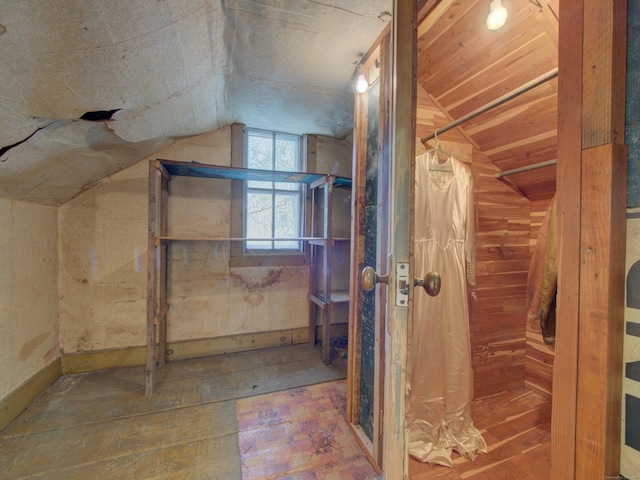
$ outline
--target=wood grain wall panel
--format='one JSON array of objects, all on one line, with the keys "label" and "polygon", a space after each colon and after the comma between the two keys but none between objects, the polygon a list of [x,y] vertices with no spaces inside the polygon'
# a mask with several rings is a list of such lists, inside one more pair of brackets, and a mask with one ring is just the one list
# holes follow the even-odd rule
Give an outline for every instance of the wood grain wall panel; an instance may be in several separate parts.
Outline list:
[{"label": "wood grain wall panel", "polygon": [[518,246],[498,246],[486,247],[481,249],[477,249],[476,254],[476,258],[477,262],[484,260],[499,261],[504,260],[527,259],[527,262],[530,257],[529,246],[520,245]]},{"label": "wood grain wall panel", "polygon": [[[527,136],[537,136],[550,131],[556,132],[557,126],[557,99],[554,93],[541,98],[533,99],[528,99],[524,93],[520,98],[517,105],[514,99],[507,111],[501,112],[494,110],[476,118],[484,121],[469,126],[464,129],[479,143],[485,146],[486,150],[492,150],[503,144],[513,144],[522,139],[522,133],[526,132]],[[491,116],[490,120],[485,117]]]},{"label": "wood grain wall panel", "polygon": [[[506,25],[498,31],[489,31],[485,25],[489,2],[482,0],[459,1],[443,0],[433,7],[418,27],[418,115],[424,122],[418,122],[418,134],[422,137],[432,134],[434,128],[444,126],[440,122],[446,118],[446,125],[526,85],[536,78],[553,71],[558,66],[558,0],[542,0],[538,5],[528,0],[510,0],[507,6],[510,14]],[[501,172],[557,158],[557,103],[558,79],[554,78],[462,124],[449,132],[440,134],[440,140],[466,142],[489,157]],[[511,189],[529,199],[547,199],[555,189],[555,167],[547,167],[543,173],[514,176],[510,179]],[[426,95],[431,101],[423,101]]]},{"label": "wood grain wall panel", "polygon": [[525,331],[525,303],[526,283],[530,254],[529,201],[493,177],[496,168],[485,155],[474,151],[472,164],[477,222],[476,249],[476,285],[473,289],[476,299],[471,301],[470,329],[471,333],[475,392],[477,398],[524,386],[526,338]]},{"label": "wood grain wall panel", "polygon": [[[542,37],[526,47],[536,52],[541,52],[532,55],[502,58],[490,67],[490,71],[481,71],[476,77],[470,77],[458,88],[448,90],[439,96],[434,95],[454,118],[458,118],[478,108],[503,95],[520,87],[535,78],[549,72],[555,68],[556,64],[555,58],[543,54],[548,48],[548,42]],[[432,85],[424,85],[427,89]]]},{"label": "wood grain wall panel", "polygon": [[436,41],[458,22],[458,20],[468,12],[472,8],[479,8],[471,1],[464,2],[449,0],[442,0],[433,12],[418,26],[418,55],[427,50],[432,48],[434,42]]},{"label": "wood grain wall panel", "polygon": [[555,130],[548,130],[540,134],[534,136],[524,135],[521,140],[497,146],[484,152],[494,163],[501,171],[508,170],[526,165],[556,158],[557,138],[557,131]]},{"label": "wood grain wall panel", "polygon": [[[511,3],[510,21],[499,32],[489,32],[484,25],[488,6],[483,2],[476,2],[475,6],[467,11],[451,26],[446,34],[441,35],[429,44],[418,57],[418,78],[428,77],[429,81],[427,91],[439,99],[452,87],[451,78],[460,78],[460,70],[464,70],[465,78],[470,79],[487,73],[496,61],[510,64],[526,58],[533,67],[548,55],[546,46],[552,42],[535,18],[538,14],[532,13],[527,0],[516,0]],[[491,47],[491,52],[486,52],[487,41],[495,40]],[[505,92],[519,86],[522,82],[505,88]],[[457,81],[454,85],[464,85],[464,82]],[[450,41],[454,34],[456,42]],[[471,90],[479,91],[472,86]],[[542,69],[539,74],[546,72]],[[449,62],[442,61],[449,58]]]},{"label": "wood grain wall panel", "polygon": [[[494,107],[491,111],[469,120],[465,126],[465,130],[474,137],[484,131],[494,128],[501,130],[514,130],[514,123],[504,123],[513,119],[520,124],[526,125],[532,123],[531,113],[547,121],[552,121],[553,130],[557,125],[557,120],[548,115],[557,112],[556,98],[557,90],[557,79],[553,79],[546,83],[540,85],[501,105]],[[535,135],[532,131],[526,131],[531,136]],[[498,133],[497,138],[503,138]],[[481,136],[476,139],[481,140]]]},{"label": "wood grain wall panel", "polygon": [[525,371],[525,386],[530,389],[551,398],[552,392],[552,383],[553,363],[555,356],[554,347],[544,344],[540,335],[527,331]]},{"label": "wood grain wall panel", "polygon": [[534,163],[555,159],[557,158],[557,130],[550,130],[533,138],[529,137],[529,143],[517,142],[494,149],[490,152],[485,152],[500,170],[504,171]]}]

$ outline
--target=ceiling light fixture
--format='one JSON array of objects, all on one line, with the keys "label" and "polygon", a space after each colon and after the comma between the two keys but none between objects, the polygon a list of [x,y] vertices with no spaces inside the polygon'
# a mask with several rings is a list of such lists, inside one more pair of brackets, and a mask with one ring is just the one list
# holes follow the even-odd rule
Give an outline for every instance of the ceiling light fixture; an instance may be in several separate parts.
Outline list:
[{"label": "ceiling light fixture", "polygon": [[507,9],[503,5],[501,0],[491,0],[489,11],[489,13],[486,19],[486,27],[490,30],[494,31],[502,28],[505,24],[508,18],[509,13]]},{"label": "ceiling light fixture", "polygon": [[358,66],[358,77],[355,86],[356,91],[361,94],[366,92],[368,89],[369,85],[362,71],[362,65]]}]

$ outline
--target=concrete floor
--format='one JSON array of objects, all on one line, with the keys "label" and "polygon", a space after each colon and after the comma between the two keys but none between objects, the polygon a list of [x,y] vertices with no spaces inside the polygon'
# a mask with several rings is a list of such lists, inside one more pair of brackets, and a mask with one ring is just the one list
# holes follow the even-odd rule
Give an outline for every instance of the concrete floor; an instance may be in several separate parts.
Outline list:
[{"label": "concrete floor", "polygon": [[20,416],[0,433],[0,479],[97,479],[101,480],[150,479],[241,479],[238,433],[235,411],[235,399],[311,384],[324,382],[346,377],[346,363],[336,355],[331,366],[322,365],[318,350],[306,344],[173,362],[160,370],[157,393],[152,397],[144,397],[144,367],[128,368],[61,377]]}]

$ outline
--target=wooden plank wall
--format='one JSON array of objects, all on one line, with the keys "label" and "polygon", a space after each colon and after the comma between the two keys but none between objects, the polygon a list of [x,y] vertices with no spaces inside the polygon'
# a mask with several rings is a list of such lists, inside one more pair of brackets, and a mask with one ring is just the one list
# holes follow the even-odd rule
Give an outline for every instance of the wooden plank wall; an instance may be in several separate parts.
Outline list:
[{"label": "wooden plank wall", "polygon": [[[551,398],[553,371],[553,366],[555,355],[555,347],[544,343],[539,324],[531,324],[527,323],[526,340],[525,377],[525,386]],[[539,200],[530,202],[531,209],[530,226],[530,250],[532,256],[535,249],[540,228],[551,200]]]},{"label": "wooden plank wall", "polygon": [[472,159],[477,222],[476,246],[477,264],[476,287],[472,290],[476,298],[471,300],[470,321],[474,373],[475,377],[475,397],[480,398],[524,386],[525,376],[526,326],[526,288],[530,257],[530,203],[528,199],[493,177],[498,170],[483,153],[475,151]]}]

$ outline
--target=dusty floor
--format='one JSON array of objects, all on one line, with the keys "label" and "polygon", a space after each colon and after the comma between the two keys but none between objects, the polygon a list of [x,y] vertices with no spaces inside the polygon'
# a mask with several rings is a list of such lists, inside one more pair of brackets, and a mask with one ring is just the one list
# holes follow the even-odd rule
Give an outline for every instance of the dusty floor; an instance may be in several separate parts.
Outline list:
[{"label": "dusty floor", "polygon": [[336,356],[329,368],[321,363],[319,351],[305,344],[300,345],[174,362],[160,370],[157,394],[149,398],[144,396],[144,372],[142,367],[129,368],[62,377],[34,402],[31,407],[0,433],[0,479],[97,479],[101,480],[150,479],[241,479],[241,473],[235,405],[236,399],[295,387],[345,378],[347,365]]},{"label": "dusty floor", "polygon": [[[332,366],[323,366],[318,350],[304,344],[300,345],[173,362],[160,370],[157,394],[149,398],[144,396],[144,367],[120,369],[62,377],[34,402],[31,407],[0,433],[0,479],[97,479],[101,480],[152,479],[242,479],[235,400],[262,394],[346,378],[346,363],[340,355],[334,355]],[[489,445],[489,454],[480,454],[473,463],[457,457],[453,468],[427,466],[410,459],[410,479],[415,480],[444,479],[548,479],[550,474],[550,402],[523,389],[475,401],[472,406],[472,417]]]}]

